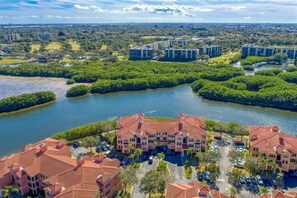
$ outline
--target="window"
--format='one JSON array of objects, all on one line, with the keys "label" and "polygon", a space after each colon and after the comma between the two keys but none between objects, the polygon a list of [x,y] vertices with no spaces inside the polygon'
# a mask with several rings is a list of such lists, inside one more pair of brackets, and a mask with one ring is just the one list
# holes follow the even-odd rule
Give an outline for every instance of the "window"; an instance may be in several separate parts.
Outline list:
[{"label": "window", "polygon": [[165,137],[163,137],[163,141],[166,141],[168,139]]},{"label": "window", "polygon": [[130,141],[133,142],[136,140],[133,138],[131,138]]},{"label": "window", "polygon": [[181,145],[181,142],[177,142],[177,145]]},{"label": "window", "polygon": [[296,153],[292,153],[292,157],[296,157],[297,155]]},{"label": "window", "polygon": [[32,187],[32,184],[30,183],[27,184],[29,185],[27,186]]},{"label": "window", "polygon": [[27,176],[27,178],[30,182],[31,181],[31,177],[29,176]]}]

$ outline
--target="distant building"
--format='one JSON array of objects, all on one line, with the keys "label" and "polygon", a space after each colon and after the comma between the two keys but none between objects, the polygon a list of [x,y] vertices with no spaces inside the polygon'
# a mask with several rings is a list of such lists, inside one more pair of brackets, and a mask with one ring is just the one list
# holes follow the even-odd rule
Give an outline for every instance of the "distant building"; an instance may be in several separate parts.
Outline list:
[{"label": "distant building", "polygon": [[[3,187],[10,185],[16,186],[22,195],[29,193],[35,197],[36,197],[41,190],[44,190],[46,198],[89,197],[99,197],[110,198],[115,197],[116,193],[121,189],[121,185],[120,172],[121,174],[120,163],[118,160],[106,158],[104,156],[86,157],[83,159],[77,160],[72,158],[70,148],[62,141],[48,138],[35,144],[28,145],[22,148],[21,152],[13,154],[9,156],[0,159],[0,186]],[[98,196],[100,192],[102,196]]]},{"label": "distant building", "polygon": [[297,48],[282,48],[281,51],[281,53],[287,54],[289,59],[297,59]]},{"label": "distant building", "polygon": [[35,33],[34,36],[35,40],[36,39],[48,40],[52,38],[52,34],[48,33]]},{"label": "distant building", "polygon": [[197,59],[198,50],[196,49],[177,49],[171,48],[169,49],[165,49],[165,60],[170,61],[193,61]]},{"label": "distant building", "polygon": [[5,41],[10,42],[17,41],[21,39],[20,34],[6,34],[8,35],[4,35],[3,37]]},{"label": "distant building", "polygon": [[180,38],[176,38],[178,39],[170,40],[169,41],[170,47],[173,47],[175,45],[179,45],[180,47],[180,45],[184,46],[188,46],[189,44],[189,40],[182,39]]},{"label": "distant building", "polygon": [[146,46],[138,47],[130,48],[129,53],[129,59],[132,60],[149,60],[153,59],[154,50],[152,46],[148,45],[144,45]]},{"label": "distant building", "polygon": [[245,58],[249,56],[261,56],[265,57],[272,56],[275,54],[275,48],[267,47],[255,46],[251,44],[247,44],[247,45],[242,46],[241,52],[242,54],[242,58]]},{"label": "distant building", "polygon": [[212,58],[212,57],[216,57],[221,56],[222,52],[222,47],[219,45],[210,45],[212,46],[207,46],[199,47],[199,54],[202,55],[207,55]]}]

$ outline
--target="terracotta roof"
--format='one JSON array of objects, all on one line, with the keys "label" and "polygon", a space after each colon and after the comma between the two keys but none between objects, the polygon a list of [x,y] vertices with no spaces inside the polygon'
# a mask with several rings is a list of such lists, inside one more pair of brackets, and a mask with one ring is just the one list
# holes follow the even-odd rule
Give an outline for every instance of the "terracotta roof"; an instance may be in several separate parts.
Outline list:
[{"label": "terracotta roof", "polygon": [[117,134],[121,136],[121,138],[133,138],[137,132],[141,133],[141,136],[146,136],[150,134],[154,134],[157,132],[161,132],[165,131],[170,134],[175,134],[180,132],[189,134],[189,138],[190,137],[196,138],[206,134],[204,121],[201,117],[186,115],[188,114],[178,114],[178,118],[161,121],[150,119],[145,119],[143,114],[134,114],[136,115],[120,117],[118,127]]},{"label": "terracotta roof", "polygon": [[270,194],[267,194],[259,196],[259,198],[297,198],[297,192],[283,192],[275,190],[272,190],[271,196]]},{"label": "terracotta roof", "polygon": [[23,147],[21,152],[0,159],[0,181],[3,176],[7,174],[16,174],[21,176],[26,173],[32,177],[40,173],[48,178],[44,180],[48,187],[46,189],[51,191],[54,197],[56,192],[58,192],[56,197],[94,197],[98,191],[98,186],[97,181],[99,176],[105,182],[120,173],[120,163],[118,160],[106,158],[102,156],[91,157],[78,161],[72,158],[71,157],[69,148],[63,142],[49,138],[40,142]]},{"label": "terracotta roof", "polygon": [[258,147],[260,152],[272,153],[276,153],[276,148],[280,148],[285,152],[287,151],[292,152],[297,152],[297,137],[279,131],[277,126],[250,126],[249,130],[250,132],[250,146],[254,147]]},{"label": "terracotta roof", "polygon": [[200,183],[192,182],[188,184],[182,184],[172,183],[168,184],[166,192],[166,198],[198,198],[205,197],[205,195],[212,195],[212,198],[228,198],[228,196],[221,193],[216,190],[212,189],[207,185],[202,184]]}]

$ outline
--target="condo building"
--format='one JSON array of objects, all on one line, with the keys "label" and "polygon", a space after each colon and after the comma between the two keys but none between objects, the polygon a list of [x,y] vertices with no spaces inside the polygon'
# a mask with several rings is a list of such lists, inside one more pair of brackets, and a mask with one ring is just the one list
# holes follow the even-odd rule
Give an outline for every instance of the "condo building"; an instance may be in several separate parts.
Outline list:
[{"label": "condo building", "polygon": [[121,172],[119,161],[101,156],[91,157],[86,157],[80,160],[73,159],[71,156],[71,152],[65,142],[48,138],[35,144],[28,145],[22,148],[21,152],[0,159],[0,189],[1,189],[8,185],[13,185],[17,187],[22,195],[30,194],[36,196],[40,190],[44,190],[46,198],[61,198],[84,197],[93,197],[100,196],[108,198],[114,197],[115,195],[121,188],[120,172]]},{"label": "condo building", "polygon": [[165,60],[170,61],[195,61],[197,58],[197,49],[180,49],[168,48],[170,49],[165,49]]},{"label": "condo building", "polygon": [[210,58],[215,57],[221,56],[222,52],[222,47],[218,45],[210,45],[212,46],[207,46],[199,47],[199,54],[202,55],[208,55]]},{"label": "condo building", "polygon": [[116,132],[117,140],[117,149],[123,153],[131,153],[137,148],[139,148],[146,152],[154,149],[158,147],[163,149],[164,151],[168,150],[176,152],[182,152],[187,151],[190,147],[195,151],[201,151],[205,150],[206,146],[207,133],[206,133],[204,120],[200,117],[183,114],[179,114],[178,117],[179,118],[160,121],[144,117],[144,114],[135,114],[135,115],[120,117]]},{"label": "condo building", "polygon": [[165,198],[228,198],[228,196],[219,192],[220,191],[215,190],[210,188],[210,186],[194,182],[188,184],[170,183],[169,183],[167,187],[166,194]]},{"label": "condo building", "polygon": [[129,50],[129,59],[132,60],[149,60],[153,59],[154,50],[152,45],[145,45],[141,47],[137,47],[131,48]]},{"label": "condo building", "polygon": [[289,59],[297,59],[297,48],[282,48],[281,51],[281,53],[287,54]]},{"label": "condo building", "polygon": [[17,41],[21,39],[20,34],[6,34],[8,35],[4,35],[3,37],[5,41],[10,42]]},{"label": "condo building", "polygon": [[273,56],[275,53],[275,48],[267,47],[255,46],[251,44],[247,44],[243,46],[242,46],[241,50],[242,58],[245,58],[249,56],[265,56],[263,57]]},{"label": "condo building", "polygon": [[[259,160],[259,165],[262,170],[272,169],[271,162],[275,162],[280,170],[287,172],[291,170],[297,170],[297,137],[286,133],[280,132],[278,126],[250,126],[249,131],[250,143],[249,143],[251,155]],[[260,165],[261,158],[266,159],[267,163],[261,163]]]}]

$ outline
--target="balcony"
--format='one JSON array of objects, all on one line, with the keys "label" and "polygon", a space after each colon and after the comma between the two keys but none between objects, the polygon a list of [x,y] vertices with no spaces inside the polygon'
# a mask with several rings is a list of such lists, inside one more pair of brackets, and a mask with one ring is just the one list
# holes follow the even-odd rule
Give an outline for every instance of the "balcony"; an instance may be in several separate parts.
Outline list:
[{"label": "balcony", "polygon": [[188,149],[188,145],[186,144],[182,144],[183,149]]},{"label": "balcony", "polygon": [[139,143],[140,144],[136,144],[136,148],[141,148],[141,144]]}]

